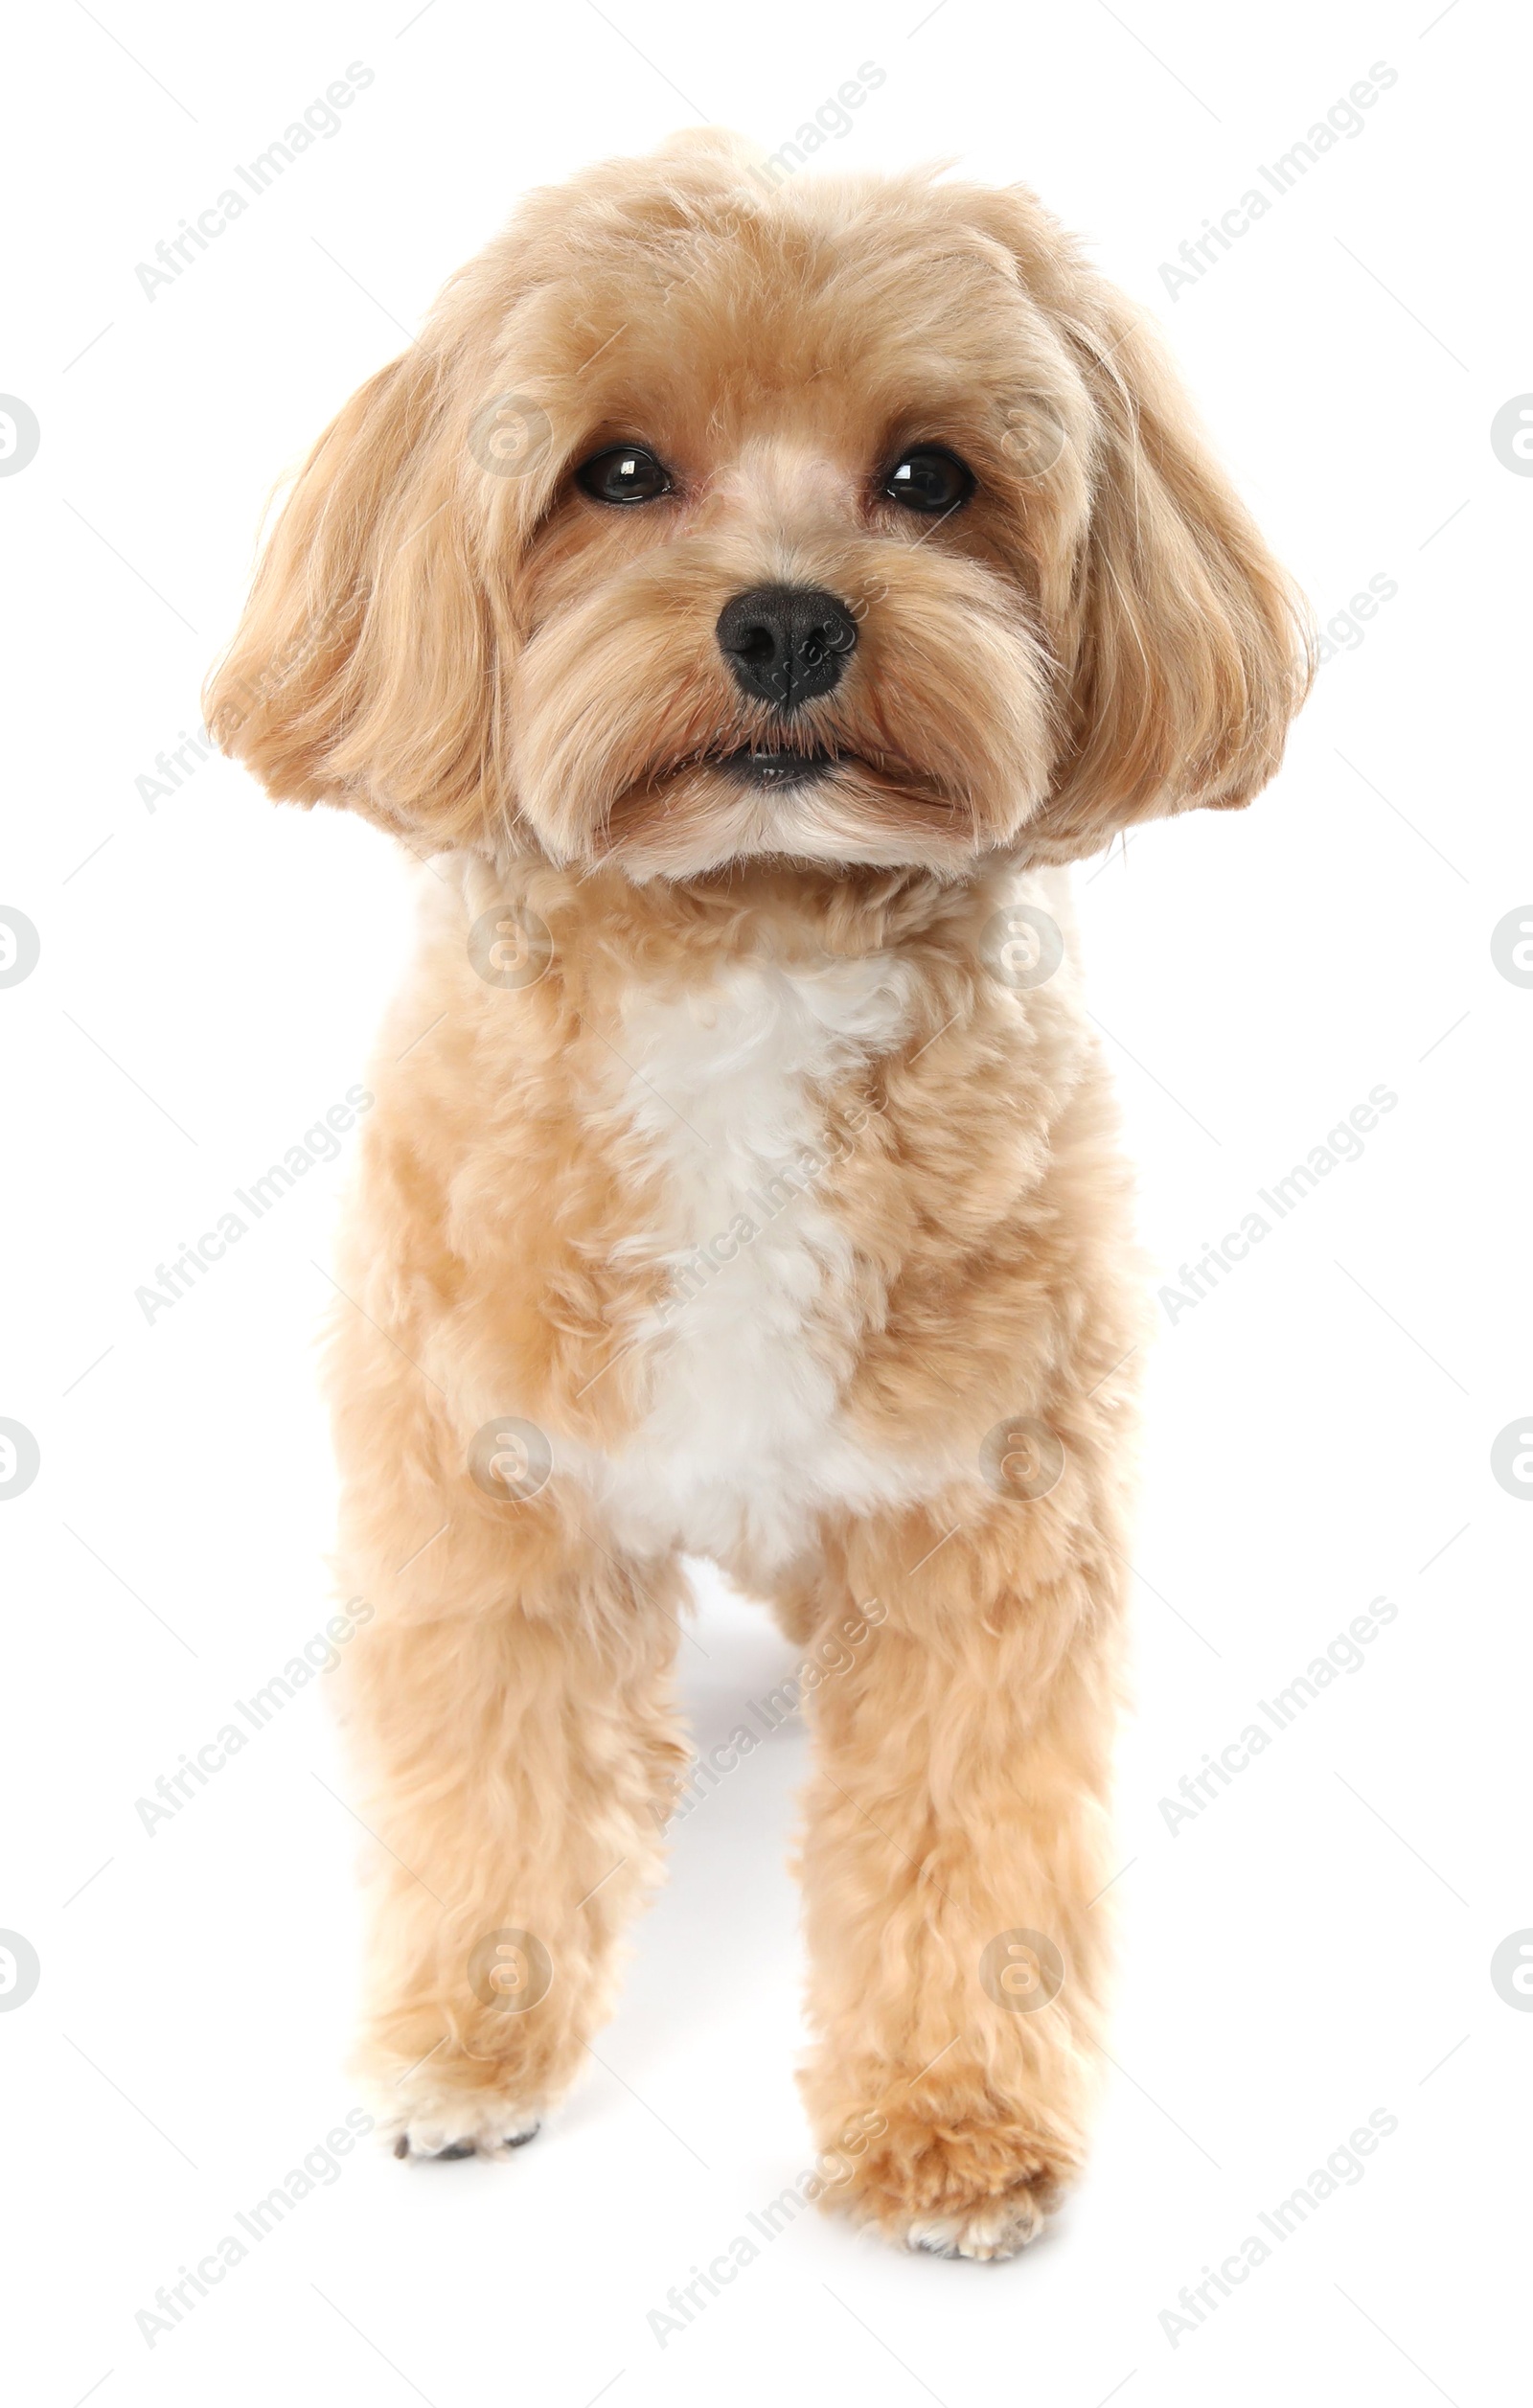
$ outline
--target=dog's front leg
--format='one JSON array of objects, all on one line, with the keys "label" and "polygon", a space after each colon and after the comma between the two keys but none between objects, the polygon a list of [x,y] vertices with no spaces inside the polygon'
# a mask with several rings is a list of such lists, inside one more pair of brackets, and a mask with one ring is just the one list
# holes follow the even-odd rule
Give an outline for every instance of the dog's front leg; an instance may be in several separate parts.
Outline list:
[{"label": "dog's front leg", "polygon": [[[1093,1904],[1111,1873],[1105,1806],[1112,1724],[1119,1564],[1081,1518],[1048,1499],[974,1512],[967,1502],[853,1529],[823,1593],[823,1629],[865,1627],[865,1637],[837,1652],[812,1695],[817,1754],[803,1855],[816,2053],[802,2079],[822,2157],[823,2197],[913,2246],[978,2258],[1008,2256],[1031,2236],[1082,2159],[1106,1960],[1105,1904]],[[870,1627],[863,1610],[877,1595],[884,1617]]]},{"label": "dog's front leg", "polygon": [[618,1938],[641,1890],[659,1876],[659,1831],[680,1762],[669,1691],[678,1588],[671,1568],[619,1566],[545,1502],[477,1511],[460,1490],[442,1503],[455,1518],[410,1571],[390,1583],[373,1564],[374,1618],[347,1647],[359,1810],[378,1839],[358,2071],[367,2081],[380,2127],[402,2156],[496,2149],[524,2140],[582,2067],[585,2041],[611,2009]]}]

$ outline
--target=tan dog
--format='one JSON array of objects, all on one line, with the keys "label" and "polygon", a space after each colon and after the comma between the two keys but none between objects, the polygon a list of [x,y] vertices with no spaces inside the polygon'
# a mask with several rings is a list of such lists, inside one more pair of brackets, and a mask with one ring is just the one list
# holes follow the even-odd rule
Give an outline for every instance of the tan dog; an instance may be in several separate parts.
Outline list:
[{"label": "tan dog", "polygon": [[434,860],[418,965],[384,1032],[332,1351],[347,1583],[377,1607],[351,1654],[356,1744],[382,1855],[362,2058],[400,2153],[457,2155],[527,2138],[611,2007],[621,1932],[661,1868],[660,1835],[685,1755],[671,1696],[685,1549],[714,1557],[820,1663],[803,1854],[815,2053],[803,2079],[829,2196],[908,2242],[980,2258],[1012,2253],[1080,2163],[1104,1997],[1107,1829],[1140,1296],[1108,1084],[1080,1002],[1063,866],[1146,816],[1247,802],[1272,773],[1309,673],[1299,611],[1137,319],[1031,196],[911,177],[769,184],[737,144],[705,134],[539,194],[446,290],[419,343],[347,404],[303,469],[210,701],[210,724],[278,797],[350,805]]}]

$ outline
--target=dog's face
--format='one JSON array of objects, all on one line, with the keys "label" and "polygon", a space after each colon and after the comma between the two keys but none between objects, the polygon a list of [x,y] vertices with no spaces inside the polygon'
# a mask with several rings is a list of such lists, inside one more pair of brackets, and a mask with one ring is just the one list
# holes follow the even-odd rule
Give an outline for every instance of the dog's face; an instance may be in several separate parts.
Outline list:
[{"label": "dog's face", "polygon": [[533,198],[508,232],[450,285],[417,347],[361,390],[319,443],[279,524],[235,648],[209,693],[209,725],[279,796],[346,802],[429,840],[620,865],[635,878],[698,876],[752,856],[959,869],[1003,847],[1056,860],[1096,849],[1124,822],[1198,803],[1245,803],[1272,772],[1308,673],[1293,598],[1234,495],[1201,452],[1179,396],[1132,315],[1027,195],[910,180],[769,184],[721,137],[699,137]]}]

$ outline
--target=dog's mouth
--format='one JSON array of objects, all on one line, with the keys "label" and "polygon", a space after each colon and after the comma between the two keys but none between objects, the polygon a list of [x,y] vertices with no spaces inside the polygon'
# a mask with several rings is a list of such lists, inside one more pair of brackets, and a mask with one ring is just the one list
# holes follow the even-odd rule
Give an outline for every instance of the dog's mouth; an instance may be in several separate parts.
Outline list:
[{"label": "dog's mouth", "polygon": [[975,850],[975,823],[972,803],[909,759],[862,740],[855,750],[835,738],[815,742],[807,726],[792,739],[777,728],[750,733],[737,727],[710,731],[692,749],[656,762],[616,796],[591,846],[597,860],[621,855],[631,875],[683,877],[712,870],[730,858],[785,852],[795,858],[859,863],[948,862]]},{"label": "dog's mouth", "polygon": [[834,774],[843,761],[850,761],[853,756],[838,756],[823,750],[766,749],[748,746],[714,758],[710,765],[734,783],[752,791],[774,791],[797,787]]}]

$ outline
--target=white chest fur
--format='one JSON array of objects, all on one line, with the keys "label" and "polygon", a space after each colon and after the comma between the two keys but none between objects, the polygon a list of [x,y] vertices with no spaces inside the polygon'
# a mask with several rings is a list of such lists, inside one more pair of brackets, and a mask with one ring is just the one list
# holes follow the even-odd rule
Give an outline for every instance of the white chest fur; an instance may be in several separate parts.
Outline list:
[{"label": "white chest fur", "polygon": [[852,1242],[824,1201],[827,1174],[857,1136],[828,1107],[829,1085],[896,1044],[908,1020],[910,973],[893,956],[881,955],[801,970],[758,963],[731,965],[705,992],[662,998],[636,988],[629,997],[619,1038],[625,1111],[663,1173],[659,1221],[632,1240],[636,1253],[667,1270],[672,1293],[638,1339],[648,1386],[647,1414],[625,1447],[609,1456],[561,1449],[600,1493],[610,1527],[626,1544],[643,1551],[676,1545],[698,1554],[725,1554],[744,1544],[762,1561],[786,1562],[806,1543],[815,1511],[909,1497],[911,1467],[872,1456],[847,1430],[840,1404],[858,1339]]}]

